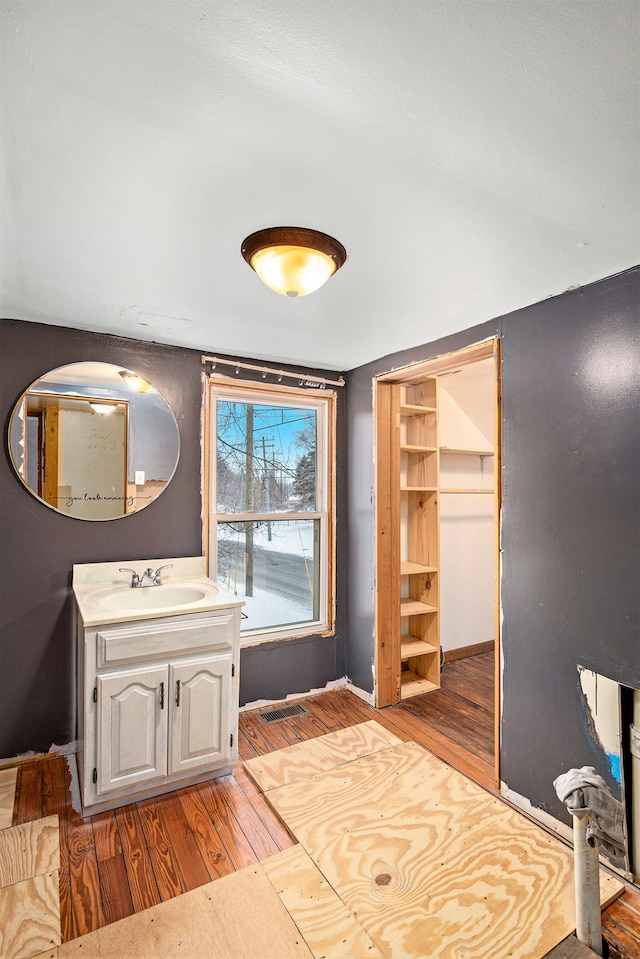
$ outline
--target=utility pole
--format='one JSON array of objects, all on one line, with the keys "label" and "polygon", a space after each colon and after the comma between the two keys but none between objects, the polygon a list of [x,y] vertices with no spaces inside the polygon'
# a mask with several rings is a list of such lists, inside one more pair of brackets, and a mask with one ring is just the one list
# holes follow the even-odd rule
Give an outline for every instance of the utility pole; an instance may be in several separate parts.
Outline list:
[{"label": "utility pole", "polygon": [[[266,509],[269,514],[270,510],[271,504],[270,485],[271,478],[270,473],[267,468],[267,462],[266,443],[264,434],[261,439],[262,441],[263,461],[265,484],[265,489]],[[272,527],[271,522],[267,522],[267,538],[270,543],[272,539]]]},{"label": "utility pole", "polygon": [[[253,485],[254,459],[254,404],[246,404],[246,456],[245,479],[245,513],[254,513],[254,489]],[[245,594],[248,598],[253,596],[254,574],[254,524],[251,519],[245,526]]]}]

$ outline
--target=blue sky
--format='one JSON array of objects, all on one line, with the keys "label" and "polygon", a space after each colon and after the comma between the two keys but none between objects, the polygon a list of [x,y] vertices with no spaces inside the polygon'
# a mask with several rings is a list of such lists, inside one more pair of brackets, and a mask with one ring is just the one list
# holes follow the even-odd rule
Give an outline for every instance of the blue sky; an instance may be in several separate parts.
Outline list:
[{"label": "blue sky", "polygon": [[[316,414],[315,410],[253,404],[254,414],[254,449],[259,456],[261,454],[263,437],[269,458],[277,460],[281,465],[294,469],[297,462],[306,450],[295,444],[296,435],[311,425],[315,427]],[[242,450],[246,446],[244,425],[246,421],[246,403],[218,400],[218,434],[222,428],[222,420],[225,419],[223,439],[228,443]]]}]

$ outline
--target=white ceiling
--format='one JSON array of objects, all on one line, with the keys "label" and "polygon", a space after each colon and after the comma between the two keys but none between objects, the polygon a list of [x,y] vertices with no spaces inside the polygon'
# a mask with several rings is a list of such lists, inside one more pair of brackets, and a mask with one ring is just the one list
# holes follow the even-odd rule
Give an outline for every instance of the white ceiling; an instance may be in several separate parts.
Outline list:
[{"label": "white ceiling", "polygon": [[[470,0],[190,0],[0,0],[2,20],[2,315],[196,348],[341,370],[435,338],[631,267],[639,262],[639,4],[634,0]],[[337,237],[350,253],[345,267],[316,294],[296,300],[281,297],[264,287],[240,256],[240,242],[250,232],[271,225],[313,226]]]}]

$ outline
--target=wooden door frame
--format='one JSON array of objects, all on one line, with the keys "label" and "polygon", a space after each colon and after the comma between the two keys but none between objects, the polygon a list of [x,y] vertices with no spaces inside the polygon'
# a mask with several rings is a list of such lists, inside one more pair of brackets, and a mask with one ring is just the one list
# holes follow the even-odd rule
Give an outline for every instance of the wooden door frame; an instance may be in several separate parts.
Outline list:
[{"label": "wooden door frame", "polygon": [[393,625],[399,613],[399,590],[393,585],[399,582],[399,498],[396,484],[390,479],[396,475],[399,462],[397,435],[399,428],[399,414],[394,407],[390,385],[407,384],[431,375],[437,376],[488,358],[494,358],[496,369],[495,412],[494,423],[495,475],[494,509],[495,563],[495,680],[494,703],[494,770],[496,787],[500,782],[500,743],[502,691],[500,578],[501,574],[501,382],[500,343],[499,338],[491,338],[463,349],[403,367],[373,378],[374,414],[374,457],[375,479],[374,517],[375,535],[375,617],[374,621],[375,647],[374,669],[375,679],[375,704],[377,708],[396,704],[400,698],[394,665],[399,655],[397,632]]}]

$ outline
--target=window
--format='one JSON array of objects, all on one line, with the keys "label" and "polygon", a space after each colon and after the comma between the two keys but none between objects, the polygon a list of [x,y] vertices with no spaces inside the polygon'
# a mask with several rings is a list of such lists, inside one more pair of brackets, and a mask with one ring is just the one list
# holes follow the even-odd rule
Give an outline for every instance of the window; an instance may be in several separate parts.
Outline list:
[{"label": "window", "polygon": [[329,631],[332,627],[332,580],[333,426],[335,399],[333,392],[320,396],[315,392],[211,382],[211,537],[210,562],[212,578],[245,600],[242,636],[244,643]]}]

